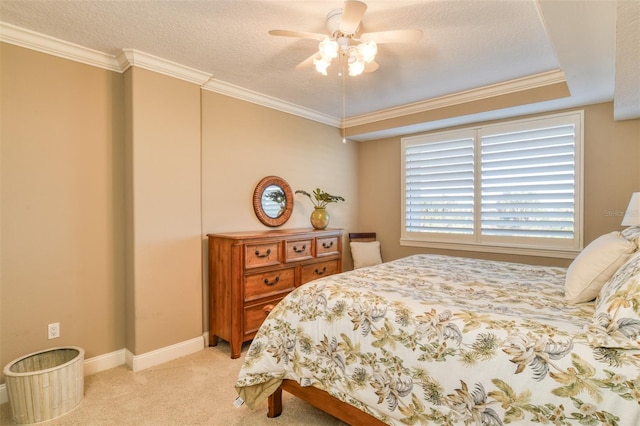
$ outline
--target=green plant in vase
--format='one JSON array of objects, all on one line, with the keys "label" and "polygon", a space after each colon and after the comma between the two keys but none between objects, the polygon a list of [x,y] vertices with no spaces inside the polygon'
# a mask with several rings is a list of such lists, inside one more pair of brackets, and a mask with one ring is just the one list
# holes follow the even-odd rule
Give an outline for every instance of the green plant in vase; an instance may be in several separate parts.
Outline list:
[{"label": "green plant in vase", "polygon": [[345,201],[344,197],[330,194],[316,187],[312,194],[303,190],[296,190],[296,194],[300,193],[308,197],[314,205],[314,210],[312,213],[310,218],[312,226],[316,229],[324,229],[329,225],[330,216],[326,210],[326,206],[331,203],[336,203],[340,201]]}]

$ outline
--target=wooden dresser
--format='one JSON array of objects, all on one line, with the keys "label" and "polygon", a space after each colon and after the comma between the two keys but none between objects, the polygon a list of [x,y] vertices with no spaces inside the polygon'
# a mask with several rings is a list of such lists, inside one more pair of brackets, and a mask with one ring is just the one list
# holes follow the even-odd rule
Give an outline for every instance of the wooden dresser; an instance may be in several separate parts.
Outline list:
[{"label": "wooden dresser", "polygon": [[240,232],[216,234],[208,234],[209,256],[209,345],[216,346],[219,338],[230,342],[232,359],[240,356],[242,343],[252,339],[268,314],[278,302],[296,287],[318,278],[342,272],[342,229],[314,230],[310,229],[287,229],[250,232]]}]

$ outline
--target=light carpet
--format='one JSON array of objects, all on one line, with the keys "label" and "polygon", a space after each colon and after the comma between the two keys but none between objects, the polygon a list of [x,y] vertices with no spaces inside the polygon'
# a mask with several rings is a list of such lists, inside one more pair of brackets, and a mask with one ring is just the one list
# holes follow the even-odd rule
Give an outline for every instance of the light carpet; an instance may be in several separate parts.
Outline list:
[{"label": "light carpet", "polygon": [[[232,361],[228,344],[222,341],[215,347],[211,347],[190,355],[135,373],[125,366],[121,366],[85,377],[84,383],[85,391],[83,400],[79,406],[67,414],[46,422],[38,423],[42,425],[80,425],[84,426],[113,425],[168,425],[243,425],[260,426],[297,425],[343,425],[345,424],[285,392],[283,394],[283,412],[281,416],[271,419],[266,417],[267,407],[266,401],[258,408],[251,410],[244,405],[235,409],[233,402],[237,396],[234,385],[248,346],[244,344],[241,358]],[[9,403],[0,405],[0,425],[12,425]]]}]

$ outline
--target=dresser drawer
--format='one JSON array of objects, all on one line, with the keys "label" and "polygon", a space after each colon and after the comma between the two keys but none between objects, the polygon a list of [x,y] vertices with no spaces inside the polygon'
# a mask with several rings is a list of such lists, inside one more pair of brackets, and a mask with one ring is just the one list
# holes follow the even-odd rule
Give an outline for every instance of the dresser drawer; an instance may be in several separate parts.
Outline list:
[{"label": "dresser drawer", "polygon": [[279,252],[279,241],[275,241],[271,242],[268,242],[256,244],[247,244],[245,247],[245,268],[252,268],[266,266],[275,265],[280,263]]},{"label": "dresser drawer", "polygon": [[342,272],[338,270],[338,260],[331,260],[333,261],[320,262],[303,266],[301,276],[301,284],[326,276],[332,275],[340,272]]},{"label": "dresser drawer", "polygon": [[295,285],[295,268],[289,268],[280,270],[263,272],[259,274],[249,275],[245,276],[244,300],[248,301],[274,294],[284,292],[288,292],[294,289]]},{"label": "dresser drawer", "polygon": [[286,241],[286,260],[287,262],[303,260],[304,259],[312,258],[313,254],[312,249],[313,239],[304,239],[306,240]]},{"label": "dresser drawer", "polygon": [[328,237],[326,238],[317,238],[316,243],[316,256],[319,257],[336,254],[339,252],[338,241],[338,237]]},{"label": "dresser drawer", "polygon": [[269,301],[248,306],[245,306],[244,311],[244,335],[254,334],[259,328],[273,308],[282,298],[277,299],[273,299]]}]

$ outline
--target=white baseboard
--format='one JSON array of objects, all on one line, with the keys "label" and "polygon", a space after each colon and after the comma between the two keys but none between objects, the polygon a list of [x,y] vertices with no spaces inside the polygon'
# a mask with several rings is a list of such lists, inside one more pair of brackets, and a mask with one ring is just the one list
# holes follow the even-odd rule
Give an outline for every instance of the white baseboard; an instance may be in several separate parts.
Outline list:
[{"label": "white baseboard", "polygon": [[116,367],[125,364],[125,348],[120,350],[90,358],[84,361],[84,376],[90,375]]},{"label": "white baseboard", "polygon": [[[126,349],[123,349],[84,360],[84,376],[90,375],[116,367],[125,364],[135,372],[184,356],[203,350],[206,337],[204,335],[189,340],[143,354],[139,355],[134,355]],[[5,382],[0,385],[0,404],[8,402],[8,395]]]},{"label": "white baseboard", "polygon": [[192,339],[139,355],[134,355],[127,349],[125,355],[126,365],[135,372],[140,371],[171,360],[197,352],[204,349],[204,341],[203,337],[197,337]]}]

